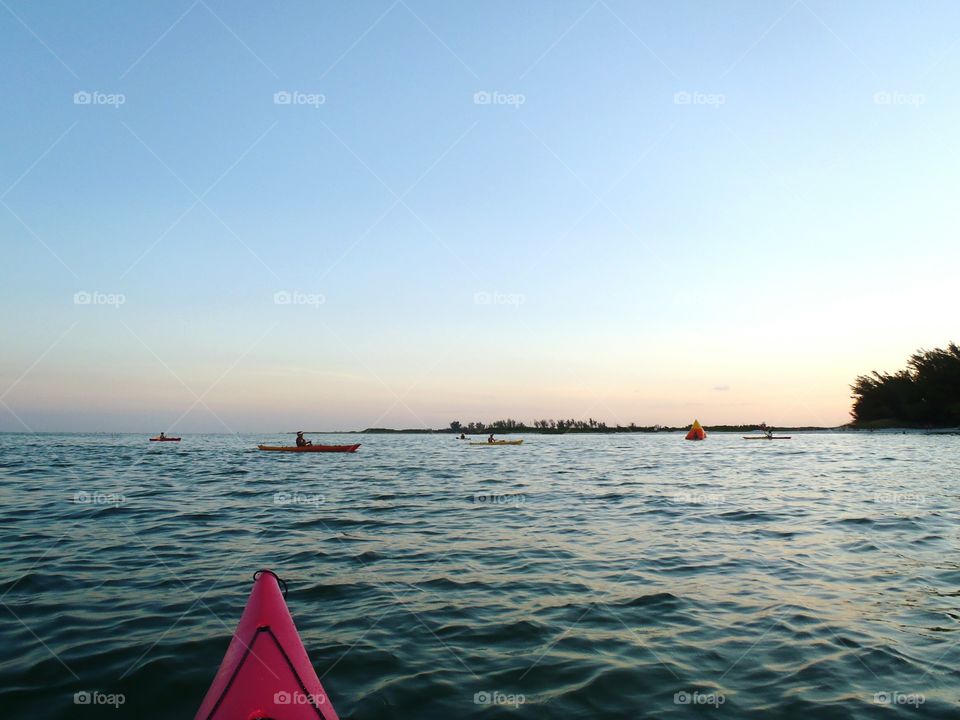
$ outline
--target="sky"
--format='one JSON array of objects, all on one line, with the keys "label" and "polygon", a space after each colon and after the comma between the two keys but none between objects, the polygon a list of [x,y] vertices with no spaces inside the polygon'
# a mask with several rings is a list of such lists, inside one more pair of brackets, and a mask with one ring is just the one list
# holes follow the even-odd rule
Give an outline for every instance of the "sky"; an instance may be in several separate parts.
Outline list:
[{"label": "sky", "polygon": [[0,431],[251,432],[445,426],[451,421],[592,417],[613,424],[755,423],[832,426],[848,421],[850,383],[862,372],[899,369],[914,350],[956,342],[956,197],[960,117],[960,4],[794,0],[645,2],[610,0],[271,2],[176,0],[164,3],[1,0],[0,5],[0,250]]}]

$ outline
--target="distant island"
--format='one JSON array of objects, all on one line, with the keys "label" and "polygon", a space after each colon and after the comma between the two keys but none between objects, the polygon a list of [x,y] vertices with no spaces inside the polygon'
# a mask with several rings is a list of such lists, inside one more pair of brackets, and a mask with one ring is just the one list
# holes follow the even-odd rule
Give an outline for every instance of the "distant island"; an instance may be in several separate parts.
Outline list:
[{"label": "distant island", "polygon": [[[929,429],[960,428],[960,347],[951,342],[945,349],[919,350],[908,359],[907,368],[891,374],[876,371],[857,377],[852,386],[851,423],[837,427],[802,426],[798,427],[768,426],[767,430],[805,432],[846,430]],[[504,434],[521,433],[544,434],[592,433],[606,434],[627,433],[666,433],[687,431],[691,425],[679,427],[664,425],[610,425],[592,418],[586,420],[566,419],[539,419],[528,423],[509,418],[487,423],[480,421],[462,422],[454,419],[446,428],[437,429],[425,428],[398,429],[374,427],[348,433],[371,434]],[[756,432],[762,429],[760,424],[720,425],[703,424],[707,432]]]},{"label": "distant island", "polygon": [[908,359],[907,368],[892,374],[874,371],[870,374],[857,377],[853,385],[852,427],[859,429],[902,428],[940,428],[960,426],[960,348],[951,342],[946,349],[919,350]]}]

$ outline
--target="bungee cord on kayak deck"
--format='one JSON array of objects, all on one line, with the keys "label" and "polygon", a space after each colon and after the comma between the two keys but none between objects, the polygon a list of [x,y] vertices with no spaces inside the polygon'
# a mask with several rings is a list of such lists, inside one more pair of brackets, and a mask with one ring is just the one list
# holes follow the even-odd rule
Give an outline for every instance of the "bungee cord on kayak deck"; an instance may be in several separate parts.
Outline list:
[{"label": "bungee cord on kayak deck", "polygon": [[311,717],[326,720],[340,720],[311,662],[286,604],[287,584],[270,569],[262,569],[253,574],[253,587],[220,666],[195,716],[195,720],[235,720],[239,718],[258,718],[281,717],[285,720],[304,720]]}]

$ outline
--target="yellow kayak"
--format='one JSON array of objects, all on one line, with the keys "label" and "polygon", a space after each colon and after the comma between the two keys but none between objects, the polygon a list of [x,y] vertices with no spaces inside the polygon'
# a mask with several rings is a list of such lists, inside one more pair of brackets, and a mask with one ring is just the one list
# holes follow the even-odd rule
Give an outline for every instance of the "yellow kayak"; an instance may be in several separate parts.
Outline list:
[{"label": "yellow kayak", "polygon": [[484,446],[507,445],[519,445],[523,443],[522,439],[518,440],[501,440],[492,442],[470,442],[469,445],[474,446]]}]

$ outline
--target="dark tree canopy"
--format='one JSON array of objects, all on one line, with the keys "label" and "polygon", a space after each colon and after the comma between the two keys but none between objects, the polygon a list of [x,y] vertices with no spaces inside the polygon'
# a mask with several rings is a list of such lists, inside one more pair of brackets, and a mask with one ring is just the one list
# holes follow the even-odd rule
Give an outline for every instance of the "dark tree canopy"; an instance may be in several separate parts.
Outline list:
[{"label": "dark tree canopy", "polygon": [[854,403],[851,412],[854,425],[892,425],[945,426],[960,425],[960,348],[951,342],[946,349],[920,350],[911,356],[905,369],[892,374],[876,372],[858,377],[852,386]]}]

